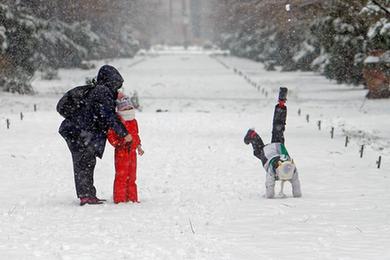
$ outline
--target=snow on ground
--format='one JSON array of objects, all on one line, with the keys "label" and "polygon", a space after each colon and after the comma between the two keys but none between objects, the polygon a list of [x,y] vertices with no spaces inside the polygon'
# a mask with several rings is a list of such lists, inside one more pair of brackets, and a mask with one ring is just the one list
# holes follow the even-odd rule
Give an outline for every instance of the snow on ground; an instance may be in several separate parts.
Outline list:
[{"label": "snow on ground", "polygon": [[[83,84],[86,77],[94,76],[98,70],[60,70],[60,80],[46,82],[37,77],[33,84],[38,93],[35,97],[0,93],[0,189],[0,254],[2,259],[266,259],[390,259],[390,206],[389,153],[390,127],[388,117],[390,113],[389,100],[364,101],[365,90],[336,84],[312,73],[267,72],[262,69],[262,65],[251,61],[229,57],[212,58],[198,51],[165,51],[161,55],[145,56],[108,62],[118,67],[125,79],[125,92],[137,91],[144,110],[137,114],[145,155],[138,160],[138,181],[141,204],[112,204],[113,162],[113,149],[108,145],[103,160],[98,161],[95,173],[95,182],[99,196],[110,200],[104,205],[89,205],[80,207],[75,196],[71,159],[65,143],[57,133],[61,118],[55,111],[55,105],[62,93],[75,85]],[[248,128],[255,127],[265,140],[270,140],[272,115],[278,89],[281,85],[290,87],[286,136],[286,144],[298,167],[302,184],[303,198],[291,198],[291,189],[287,186],[288,199],[264,199],[264,172],[259,161],[252,155],[251,148],[243,143],[243,136]],[[238,69],[269,92],[267,97],[234,72],[233,68]],[[359,158],[359,150],[362,143],[367,143],[363,159]],[[351,136],[349,147],[344,147],[345,132]],[[382,168],[377,170],[375,163],[382,154]],[[321,131],[317,130],[316,121],[321,119],[324,123]],[[335,126],[335,139],[330,139],[329,129]],[[11,120],[10,130],[4,124],[6,117]],[[306,122],[305,115],[310,113],[310,123]],[[33,112],[33,104],[38,105],[38,112]],[[24,114],[23,122],[19,118],[21,110]],[[105,62],[95,62],[99,68]]]}]

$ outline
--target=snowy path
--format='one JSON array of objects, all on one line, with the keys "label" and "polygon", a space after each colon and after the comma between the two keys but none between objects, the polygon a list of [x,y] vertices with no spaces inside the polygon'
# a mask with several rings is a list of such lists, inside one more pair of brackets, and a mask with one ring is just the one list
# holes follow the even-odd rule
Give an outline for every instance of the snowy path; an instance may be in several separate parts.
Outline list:
[{"label": "snowy path", "polygon": [[[0,259],[254,259],[390,259],[390,194],[389,163],[388,159],[389,123],[382,119],[388,117],[388,101],[368,102],[364,107],[365,113],[358,110],[364,91],[334,85],[322,78],[309,74],[269,72],[262,71],[259,64],[235,58],[224,58],[224,62],[241,69],[271,92],[267,99],[237,75],[206,55],[192,55],[183,53],[179,55],[163,55],[147,59],[133,67],[134,60],[120,60],[111,62],[124,74],[126,91],[138,90],[144,110],[137,114],[145,155],[139,159],[138,180],[141,203],[114,205],[111,201],[113,175],[113,150],[108,145],[103,160],[99,161],[95,173],[95,182],[99,196],[110,200],[106,205],[79,207],[75,198],[70,155],[57,130],[61,119],[53,110],[60,93],[97,71],[62,71],[60,80],[53,82],[36,80],[34,86],[45,86],[45,91],[34,97],[18,97],[1,93],[0,118],[12,118],[11,130],[0,125],[0,201]],[[273,108],[276,92],[281,84],[291,88],[287,132],[287,146],[297,163],[301,176],[303,199],[292,198],[267,200],[262,197],[264,190],[264,171],[251,153],[251,149],[241,141],[248,127],[255,127],[265,140],[269,140]],[[335,121],[375,134],[374,144],[383,145],[384,162],[382,169],[376,169],[377,145],[368,146],[364,160],[358,156],[359,143],[355,140],[345,149],[342,132],[336,132],[336,138],[330,140],[328,130],[318,131],[314,123],[309,124],[295,112],[299,109],[311,112],[314,118],[325,120],[325,128]],[[26,113],[24,121],[17,120],[22,107],[28,111],[36,102],[41,111]],[[306,88],[312,84],[322,87],[314,97]],[[373,118],[374,126],[367,122],[368,118]],[[158,108],[169,112],[156,113]]]}]

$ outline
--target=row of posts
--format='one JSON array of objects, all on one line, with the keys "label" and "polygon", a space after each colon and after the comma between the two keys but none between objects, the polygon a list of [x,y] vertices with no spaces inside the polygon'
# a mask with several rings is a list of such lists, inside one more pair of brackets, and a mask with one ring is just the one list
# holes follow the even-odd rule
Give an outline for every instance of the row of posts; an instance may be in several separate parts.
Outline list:
[{"label": "row of posts", "polygon": [[[10,129],[11,123],[10,119],[8,117],[6,120],[6,128],[9,129]],[[20,112],[20,120],[23,121],[24,117],[24,116],[23,112]],[[35,104],[34,103],[33,108],[34,112],[37,112],[37,105]]]},{"label": "row of posts", "polygon": [[214,56],[216,61],[226,68],[229,69],[231,68],[225,63],[219,59]]},{"label": "row of posts", "polygon": [[[255,82],[248,76],[240,70],[236,68],[233,68],[233,72],[238,75],[244,78],[247,82],[249,84],[253,87],[255,88],[259,91],[266,97],[268,97],[268,91],[263,88]],[[230,66],[225,63],[219,59],[215,56],[212,56],[216,61],[225,67],[225,68],[230,69]]]},{"label": "row of posts", "polygon": [[[359,152],[360,154],[360,158],[363,158],[364,150],[365,146],[361,144]],[[378,170],[381,166],[382,157],[380,156],[379,156],[377,161],[376,162],[376,163]],[[345,141],[344,146],[347,147],[350,141],[348,136],[345,136]],[[332,140],[334,137],[334,127],[331,127],[330,134]],[[321,120],[318,120],[317,123],[318,130],[321,130],[321,124],[322,124]],[[310,115],[308,114],[306,114],[306,120],[308,124],[310,121]],[[301,116],[301,109],[298,109],[298,115]]]},{"label": "row of posts", "polygon": [[262,93],[265,97],[268,97],[268,91],[263,88],[255,82],[248,76],[241,71],[235,68],[233,70],[235,74],[239,74],[238,75],[243,77],[247,82],[249,84],[253,87],[255,88]]}]

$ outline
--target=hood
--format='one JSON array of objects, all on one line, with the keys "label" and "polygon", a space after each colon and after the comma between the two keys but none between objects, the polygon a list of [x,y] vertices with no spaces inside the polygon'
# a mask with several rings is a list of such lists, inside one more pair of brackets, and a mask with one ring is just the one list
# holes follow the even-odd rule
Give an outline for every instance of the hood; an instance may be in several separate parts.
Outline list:
[{"label": "hood", "polygon": [[103,65],[100,69],[98,73],[97,80],[97,84],[101,84],[106,86],[113,90],[113,91],[117,91],[122,85],[124,80],[120,74],[117,69],[112,66],[108,65]]}]

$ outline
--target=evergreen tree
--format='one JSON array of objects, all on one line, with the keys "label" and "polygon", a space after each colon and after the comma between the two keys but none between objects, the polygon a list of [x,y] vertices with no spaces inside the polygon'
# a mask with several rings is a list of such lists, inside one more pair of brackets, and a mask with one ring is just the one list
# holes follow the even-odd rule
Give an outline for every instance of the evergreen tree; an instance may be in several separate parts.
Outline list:
[{"label": "evergreen tree", "polygon": [[328,55],[328,59],[324,71],[325,76],[331,79],[335,79],[339,83],[345,82],[352,84],[357,84],[362,82],[362,72],[363,60],[359,58],[364,52],[365,33],[367,28],[364,22],[358,14],[360,10],[358,5],[353,1],[335,1],[327,7],[328,12],[327,16],[318,19],[312,28],[312,32],[316,37],[324,50]]},{"label": "evergreen tree", "polygon": [[119,57],[132,57],[139,49],[138,41],[133,36],[134,28],[130,25],[133,3],[123,0],[114,1],[104,0],[71,0],[67,1],[55,0],[48,1],[42,0],[23,1],[19,0],[0,0],[0,89],[7,91],[23,93],[31,93],[32,89],[28,81],[37,70],[50,70],[62,67],[73,67],[80,66],[83,60]]},{"label": "evergreen tree", "polygon": [[[378,6],[373,3],[372,1],[368,1],[367,5],[363,7],[360,13],[363,18],[369,23],[369,27],[367,33],[367,51],[376,50],[381,50],[385,51],[390,49],[390,15],[388,14]],[[390,6],[390,0],[385,1],[385,6]]]}]

